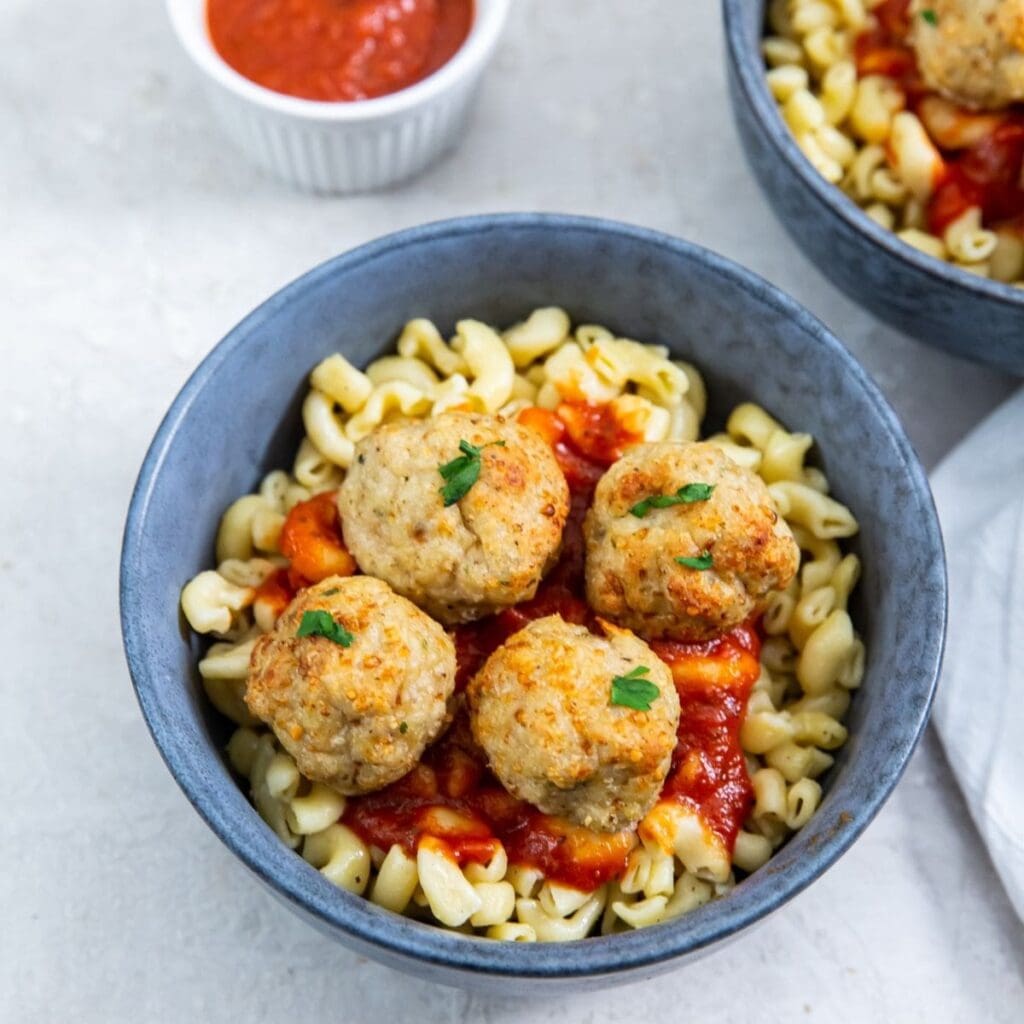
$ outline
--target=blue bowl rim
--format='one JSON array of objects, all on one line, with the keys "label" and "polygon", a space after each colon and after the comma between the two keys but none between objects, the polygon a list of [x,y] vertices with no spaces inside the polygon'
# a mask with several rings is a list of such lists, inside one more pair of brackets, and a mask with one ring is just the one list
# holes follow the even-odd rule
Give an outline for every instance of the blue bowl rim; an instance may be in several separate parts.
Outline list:
[{"label": "blue bowl rim", "polygon": [[[799,148],[782,118],[767,85],[764,62],[759,49],[751,49],[746,42],[742,21],[749,11],[749,0],[721,0],[728,56],[748,103],[778,153],[820,203],[842,219],[846,224],[888,255],[907,264],[947,286],[964,290],[1024,311],[1024,289],[969,273],[952,264],[920,252],[874,221],[840,189],[822,177]],[[764,16],[767,0],[757,0]]]},{"label": "blue bowl rim", "polygon": [[[857,360],[816,317],[764,278],[707,249],[653,230],[598,218],[546,213],[501,213],[452,218],[393,233],[325,261],[280,289],[240,322],[212,349],[182,387],[158,428],[143,463],[129,505],[123,538],[120,578],[121,625],[127,663],[143,716],[165,764],[193,807],[227,847],[274,892],[301,911],[377,950],[389,960],[410,959],[467,974],[509,979],[562,979],[595,977],[643,970],[708,948],[762,920],[805,889],[841,857],[876,816],[901,777],[927,723],[941,667],[947,616],[945,555],[936,510],[924,470],[894,411]],[[327,897],[310,885],[311,867],[267,829],[257,847],[243,845],[233,831],[231,816],[190,768],[188,748],[161,717],[159,686],[147,666],[145,637],[135,618],[143,597],[130,572],[145,541],[147,511],[156,478],[191,405],[221,365],[267,319],[324,279],[398,250],[462,236],[524,228],[615,235],[697,261],[772,306],[831,352],[881,419],[913,490],[921,499],[925,514],[919,537],[935,554],[928,581],[938,598],[931,610],[926,653],[921,661],[919,713],[898,720],[893,749],[874,794],[853,810],[842,828],[832,829],[768,896],[745,907],[735,897],[715,901],[680,919],[637,931],[565,944],[532,944],[474,940],[394,914],[326,883]]]}]

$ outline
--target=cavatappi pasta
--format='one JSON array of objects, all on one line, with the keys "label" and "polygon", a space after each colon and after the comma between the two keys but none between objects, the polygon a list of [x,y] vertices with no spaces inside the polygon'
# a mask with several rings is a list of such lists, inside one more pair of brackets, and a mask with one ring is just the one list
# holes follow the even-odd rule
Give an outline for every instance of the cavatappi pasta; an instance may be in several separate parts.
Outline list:
[{"label": "cavatappi pasta", "polygon": [[[928,87],[921,75],[915,45],[927,45],[942,32],[951,39],[955,26],[938,23],[954,7],[970,8],[965,2],[930,5],[914,0],[771,0],[768,6],[768,34],[762,41],[768,85],[800,149],[819,173],[853,199],[871,219],[919,251],[983,277],[1024,287],[1024,183],[1021,178],[1024,149],[1024,108],[1019,104],[993,110],[967,109]],[[960,55],[950,46],[948,60],[966,60],[966,42]]]},{"label": "cavatappi pasta", "polygon": [[[802,551],[799,573],[785,589],[769,595],[760,624],[760,661],[738,647],[732,652],[753,666],[736,723],[740,771],[750,784],[749,808],[731,846],[716,833],[697,804],[664,793],[623,846],[621,870],[589,890],[548,876],[528,860],[517,862],[501,842],[491,843],[487,855],[456,862],[448,838],[461,827],[460,812],[442,806],[432,811],[438,834],[421,833],[413,849],[398,842],[382,847],[361,837],[349,812],[359,802],[303,777],[294,759],[244,702],[251,654],[257,638],[273,629],[282,603],[271,584],[288,567],[286,522],[292,510],[336,489],[352,462],[355,444],[382,423],[460,408],[529,419],[531,409],[556,410],[567,400],[604,410],[636,440],[696,441],[707,401],[699,372],[661,347],[622,338],[597,325],[572,326],[565,311],[547,307],[502,333],[478,321],[462,320],[449,341],[427,320],[411,320],[398,339],[397,350],[360,371],[339,354],[330,356],[313,370],[303,412],[306,434],[290,471],[274,471],[253,494],[240,497],[224,514],[216,541],[218,567],[200,573],[183,588],[181,606],[192,629],[214,640],[198,666],[208,697],[237,727],[227,748],[231,767],[246,783],[255,808],[279,838],[335,884],[390,910],[469,934],[509,941],[562,941],[640,928],[673,919],[729,892],[739,877],[761,868],[794,831],[805,825],[822,800],[819,780],[848,736],[842,723],[864,671],[864,650],[847,609],[860,564],[841,544],[858,531],[854,516],[832,497],[824,473],[806,462],[814,441],[808,434],[793,433],[756,404],[740,404],[710,442],[762,478]],[[779,36],[768,42],[774,53],[795,54],[793,40]],[[808,57],[783,66],[803,68]]]}]

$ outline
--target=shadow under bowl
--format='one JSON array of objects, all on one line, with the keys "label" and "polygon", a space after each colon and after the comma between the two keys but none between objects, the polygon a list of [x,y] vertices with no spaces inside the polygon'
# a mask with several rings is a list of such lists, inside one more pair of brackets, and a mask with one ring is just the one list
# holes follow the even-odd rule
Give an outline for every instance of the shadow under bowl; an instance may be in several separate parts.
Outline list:
[{"label": "shadow under bowl", "polygon": [[[832,865],[872,819],[898,780],[927,720],[941,658],[946,602],[943,548],[927,481],[899,422],[861,366],[815,318],[768,283],[707,250],[646,230],[598,220],[552,215],[493,215],[450,221],[402,232],[340,256],[307,273],[260,306],[214,349],[176,397],[146,456],[128,513],[121,564],[122,625],[127,659],[145,719],[171,772],[197,811],[240,860],[284,902],[344,945],[384,963],[437,982],[525,995],[549,988],[576,989],[648,978],[707,952],[780,907]],[[299,408],[311,367],[335,350],[362,366],[389,347],[408,318],[430,316],[445,333],[465,315],[505,326],[541,305],[563,304],[576,322],[598,322],[629,336],[666,345],[705,373],[711,400],[707,425],[719,428],[732,405],[748,399],[758,402],[791,427],[812,433],[835,492],[861,520],[855,546],[865,565],[852,613],[867,646],[866,677],[849,714],[850,737],[826,780],[823,805],[805,828],[730,895],[675,921],[635,932],[562,945],[506,943],[468,938],[398,916],[337,888],[276,838],[250,805],[224,760],[228,726],[207,704],[195,667],[201,644],[180,618],[179,595],[187,579],[212,564],[216,526],[225,507],[273,468],[289,465],[302,432]]]}]

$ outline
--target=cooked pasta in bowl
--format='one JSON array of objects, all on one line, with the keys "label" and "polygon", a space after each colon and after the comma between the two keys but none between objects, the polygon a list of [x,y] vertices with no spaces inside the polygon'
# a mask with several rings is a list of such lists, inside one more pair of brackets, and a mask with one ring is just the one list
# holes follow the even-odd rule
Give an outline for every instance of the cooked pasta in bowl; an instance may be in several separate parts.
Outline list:
[{"label": "cooked pasta in bowl", "polygon": [[427,318],[408,322],[391,352],[360,370],[336,352],[313,368],[303,408],[304,436],[290,470],[276,469],[226,510],[215,543],[219,563],[185,584],[181,606],[192,629],[215,639],[198,665],[210,701],[237,725],[227,752],[266,823],[336,884],[394,911],[500,940],[559,941],[660,923],[722,895],[808,821],[822,798],[819,782],[848,735],[841,721],[862,678],[865,652],[846,608],[861,567],[839,544],[858,530],[850,510],[830,497],[826,475],[805,463],[812,436],[791,432],[752,402],[733,409],[723,432],[697,443],[706,402],[700,371],[660,347],[618,337],[599,324],[572,325],[565,310],[548,306],[502,332],[475,320],[460,320],[450,343]]},{"label": "cooked pasta in bowl", "polygon": [[943,557],[926,484],[892,414],[848,354],[814,321],[767,285],[708,253],[648,232],[577,218],[503,216],[452,222],[388,238],[312,271],[248,319],[213,352],[172,407],[143,469],[126,530],[121,586],[126,649],[144,713],[176,778],[219,835],[270,885],[354,948],[442,981],[505,988],[527,978],[560,984],[649,973],[737,932],[807,884],[847,847],[894,785],[926,717],[941,649],[944,607]]},{"label": "cooked pasta in bowl", "polygon": [[880,315],[925,341],[1015,372],[1024,372],[1024,336],[1018,327],[1024,314],[1024,7],[1016,0],[781,0],[756,4],[724,0],[734,105],[747,151],[758,177],[788,229],[837,283]]}]

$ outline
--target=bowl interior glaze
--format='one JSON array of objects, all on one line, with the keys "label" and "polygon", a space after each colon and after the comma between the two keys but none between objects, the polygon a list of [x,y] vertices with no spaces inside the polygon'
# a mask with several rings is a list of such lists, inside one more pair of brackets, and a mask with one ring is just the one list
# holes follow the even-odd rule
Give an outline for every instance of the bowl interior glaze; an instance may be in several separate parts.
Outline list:
[{"label": "bowl interior glaze", "polygon": [[[472,987],[530,992],[539,984],[577,988],[653,975],[739,932],[791,898],[835,861],[874,816],[901,774],[926,721],[941,657],[945,619],[945,573],[941,539],[925,475],[892,411],[856,361],[818,321],[771,285],[712,253],[660,234],[609,222],[560,216],[499,215],[444,222],[394,235],[334,259],[300,278],[259,307],[212,351],[173,403],[146,456],[128,515],[121,567],[122,624],[127,657],[143,713],[169,768],[198,812],[245,864],[293,908],[357,951],[432,980]],[[182,585],[211,563],[218,520],[225,507],[274,467],[289,466],[301,433],[299,407],[310,368],[334,350],[361,366],[391,346],[405,320],[430,316],[445,332],[466,315],[504,326],[550,303],[566,306],[575,322],[597,322],[644,341],[664,343],[705,373],[711,401],[708,423],[715,427],[739,400],[756,400],[792,428],[812,432],[837,496],[851,507],[863,526],[855,545],[865,564],[853,614],[867,645],[867,674],[850,712],[851,737],[826,780],[826,796],[816,816],[766,867],[740,884],[730,896],[679,920],[629,934],[558,946],[467,939],[396,916],[337,888],[278,841],[253,810],[225,764],[226,724],[207,706],[195,669],[200,645],[184,624],[178,605]]]}]

